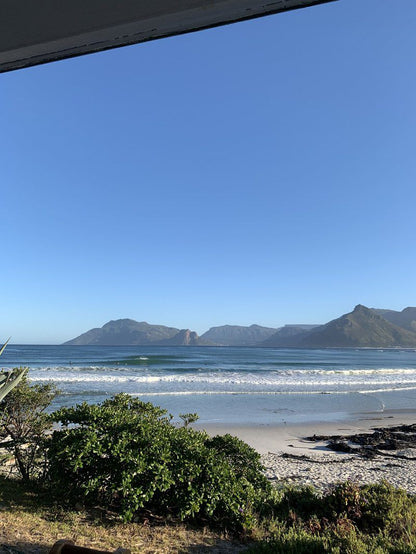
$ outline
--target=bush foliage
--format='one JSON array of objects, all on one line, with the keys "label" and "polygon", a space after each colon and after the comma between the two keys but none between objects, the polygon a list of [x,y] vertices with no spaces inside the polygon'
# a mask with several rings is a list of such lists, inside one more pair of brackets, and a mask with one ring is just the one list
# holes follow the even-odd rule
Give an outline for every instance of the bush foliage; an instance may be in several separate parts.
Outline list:
[{"label": "bush foliage", "polygon": [[28,481],[32,479],[42,477],[46,471],[45,446],[45,433],[52,428],[52,420],[45,411],[57,393],[56,387],[52,383],[30,386],[26,374],[27,368],[18,385],[14,387],[0,403],[0,447],[14,456],[18,472],[24,481]]},{"label": "bush foliage", "polygon": [[269,538],[248,550],[250,554],[289,553],[304,554],[317,552],[337,554],[410,554],[416,552],[416,499],[402,490],[395,488],[386,482],[371,485],[359,486],[351,481],[335,485],[327,494],[321,496],[309,487],[296,489],[290,488],[283,491],[280,500],[275,506],[275,530],[270,529]]},{"label": "bush foliage", "polygon": [[73,500],[103,505],[119,511],[125,521],[131,521],[140,510],[146,509],[159,514],[168,514],[181,519],[203,519],[240,528],[253,526],[258,508],[270,491],[270,485],[261,472],[260,456],[247,445],[235,438],[229,436],[210,439],[206,433],[187,427],[175,427],[162,409],[122,394],[97,405],[82,404],[72,408],[64,408],[54,413],[54,420],[64,426],[53,433],[49,446],[50,479],[54,486],[70,495]]},{"label": "bush foliage", "polygon": [[[26,374],[27,374],[28,368],[19,367],[21,368],[15,368],[11,371],[0,371],[0,402],[9,394],[11,390],[16,387]],[[0,357],[5,349],[10,339],[10,337],[0,348]]]}]

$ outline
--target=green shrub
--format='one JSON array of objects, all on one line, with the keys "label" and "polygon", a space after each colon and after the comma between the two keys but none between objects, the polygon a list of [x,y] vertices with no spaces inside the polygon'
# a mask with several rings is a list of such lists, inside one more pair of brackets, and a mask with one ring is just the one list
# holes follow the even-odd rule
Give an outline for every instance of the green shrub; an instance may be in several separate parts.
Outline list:
[{"label": "green shrub", "polygon": [[416,552],[416,498],[386,483],[361,486],[349,481],[335,485],[327,494],[321,496],[310,487],[292,488],[281,491],[281,498],[276,500],[275,511],[277,518],[274,525],[269,521],[269,539],[251,547],[250,553],[284,553],[328,552],[334,554],[410,554]]},{"label": "green shrub", "polygon": [[276,506],[276,513],[281,519],[293,522],[311,517],[311,515],[322,516],[322,499],[315,489],[311,486],[290,486],[283,490],[280,500]]},{"label": "green shrub", "polygon": [[300,526],[290,527],[280,526],[273,538],[258,543],[254,545],[245,552],[248,554],[321,554],[327,551],[327,540],[325,537],[312,535]]},{"label": "green shrub", "polygon": [[395,488],[390,484],[386,482],[364,486],[361,491],[363,499],[362,506],[362,516],[360,522],[360,528],[372,530],[384,530],[392,525],[396,525],[406,513],[413,516],[416,523],[416,505],[415,498],[408,495],[404,490]]},{"label": "green shrub", "polygon": [[206,441],[206,445],[214,450],[220,455],[225,458],[232,467],[237,477],[246,479],[254,485],[266,489],[270,489],[270,483],[263,473],[263,467],[261,463],[261,455],[246,443],[238,438],[229,434],[225,435],[219,435],[211,438]]},{"label": "green shrub", "polygon": [[331,518],[336,519],[342,517],[348,518],[360,531],[371,534],[376,534],[380,532],[386,536],[407,545],[414,544],[416,536],[416,498],[407,494],[404,490],[398,489],[386,482],[362,486],[349,482],[336,485],[326,499],[326,506],[332,510]]},{"label": "green shrub", "polygon": [[[0,402],[9,394],[12,389],[16,387],[26,374],[27,374],[28,368],[15,368],[11,371],[0,371]],[[10,337],[0,348],[0,357],[5,349],[10,339]]]},{"label": "green shrub", "polygon": [[196,413],[186,413],[184,414],[179,414],[179,418],[183,421],[184,426],[187,427],[192,423],[196,422],[199,418],[198,414]]},{"label": "green shrub", "polygon": [[[125,521],[129,521],[142,509],[183,519],[199,519],[247,530],[256,524],[256,513],[266,500],[270,486],[261,474],[261,466],[253,449],[238,442],[234,443],[234,455],[224,452],[221,445],[233,442],[209,439],[206,433],[186,427],[176,428],[163,410],[123,394],[97,405],[82,404],[72,408],[64,408],[54,413],[54,420],[65,426],[53,433],[49,446],[49,477],[56,491],[63,491],[74,500],[99,504],[119,511]],[[245,454],[247,458],[247,472],[243,471]]]},{"label": "green shrub", "polygon": [[0,446],[13,455],[18,471],[24,482],[34,478],[42,477],[46,469],[45,450],[45,433],[52,428],[52,420],[45,411],[57,393],[56,387],[52,383],[30,386],[26,374],[27,370],[25,367],[20,381],[0,403]]},{"label": "green shrub", "polygon": [[356,522],[361,518],[363,505],[366,502],[363,496],[361,487],[357,484],[350,481],[345,481],[347,482],[336,484],[326,496],[325,509],[327,516],[336,519],[340,517],[351,519],[352,521]]}]

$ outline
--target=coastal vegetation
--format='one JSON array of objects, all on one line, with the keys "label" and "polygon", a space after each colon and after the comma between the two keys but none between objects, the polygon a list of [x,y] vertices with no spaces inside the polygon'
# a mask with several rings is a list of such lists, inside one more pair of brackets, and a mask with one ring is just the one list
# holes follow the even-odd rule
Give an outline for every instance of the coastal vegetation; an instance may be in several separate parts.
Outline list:
[{"label": "coastal vegetation", "polygon": [[62,408],[51,416],[61,427],[53,432],[47,448],[49,464],[49,481],[55,490],[64,490],[73,503],[82,502],[88,505],[102,505],[120,514],[123,521],[133,521],[144,509],[156,515],[197,522],[203,521],[244,533],[255,525],[257,515],[269,500],[271,486],[262,473],[259,454],[239,439],[228,435],[211,438],[205,433],[186,426],[176,427],[164,410],[124,394],[120,394],[98,405],[81,404],[73,408]]},{"label": "coastal vegetation", "polygon": [[46,453],[47,455],[48,434],[52,426],[52,418],[45,412],[57,393],[56,387],[51,383],[29,386],[26,369],[19,383],[3,400],[0,404],[0,447],[5,453],[3,461],[7,462],[11,459],[15,461],[16,468],[22,480],[28,482],[35,479],[42,480],[46,477],[47,465]]},{"label": "coastal vegetation", "polygon": [[[27,373],[27,369],[23,368],[15,368],[10,372],[0,371],[0,401],[4,399],[13,389],[13,388],[17,386],[21,380]],[[2,355],[10,339],[9,339],[0,347],[0,356]]]},{"label": "coastal vegetation", "polygon": [[[167,412],[156,406],[122,394],[95,405],[85,403],[48,414],[47,409],[56,392],[52,385],[31,385],[24,378],[0,405],[0,426],[6,475],[0,479],[0,503],[14,532],[19,521],[30,528],[41,543],[49,530],[56,539],[68,534],[71,525],[86,544],[97,544],[93,537],[93,529],[108,546],[114,544],[114,535],[135,552],[145,552],[140,533],[149,534],[149,529],[184,536],[189,533],[199,542],[204,534],[205,546],[233,537],[234,542],[216,552],[246,549],[249,553],[396,553],[409,554],[416,550],[416,498],[386,483],[362,486],[349,482],[341,483],[322,493],[308,487],[272,486],[264,475],[259,454],[244,442],[230,435],[211,437],[190,427],[197,414],[182,414],[182,425],[176,424]],[[172,540],[169,547],[161,536],[163,547],[160,552],[193,552],[189,538],[179,543]],[[26,528],[26,543],[31,534]],[[6,527],[1,530],[9,537]]]}]

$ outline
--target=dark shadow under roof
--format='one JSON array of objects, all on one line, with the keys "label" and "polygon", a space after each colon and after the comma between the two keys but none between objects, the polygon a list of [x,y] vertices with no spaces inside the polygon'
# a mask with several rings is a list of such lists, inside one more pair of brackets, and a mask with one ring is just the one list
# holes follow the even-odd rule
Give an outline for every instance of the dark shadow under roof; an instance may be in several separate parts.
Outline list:
[{"label": "dark shadow under roof", "polygon": [[107,0],[0,0],[0,72],[8,71],[116,47],[133,44],[275,13],[325,3],[333,0],[245,0]]}]

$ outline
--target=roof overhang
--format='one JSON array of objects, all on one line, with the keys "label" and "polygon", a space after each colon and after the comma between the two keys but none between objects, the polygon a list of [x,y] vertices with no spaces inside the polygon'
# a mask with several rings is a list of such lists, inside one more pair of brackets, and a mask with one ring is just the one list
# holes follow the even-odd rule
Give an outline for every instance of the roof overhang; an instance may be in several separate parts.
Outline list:
[{"label": "roof overhang", "polygon": [[80,55],[161,38],[248,19],[328,2],[332,0],[146,0],[0,0],[0,72],[8,71]]}]

